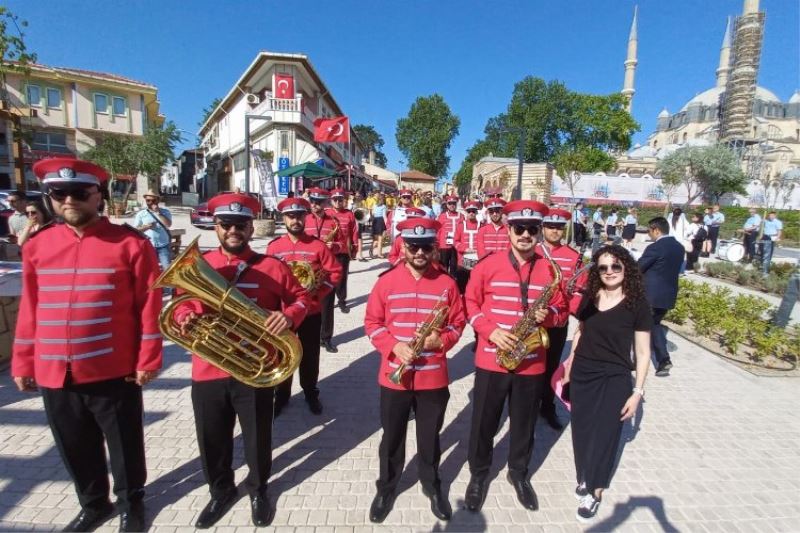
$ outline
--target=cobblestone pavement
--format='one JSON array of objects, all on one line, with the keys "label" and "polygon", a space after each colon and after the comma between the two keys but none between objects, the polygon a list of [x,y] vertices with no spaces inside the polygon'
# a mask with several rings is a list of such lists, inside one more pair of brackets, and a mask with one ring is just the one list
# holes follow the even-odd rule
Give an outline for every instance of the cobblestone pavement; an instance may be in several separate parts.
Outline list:
[{"label": "cobblestone pavement", "polygon": [[[472,385],[472,331],[468,329],[450,357],[451,397],[442,435],[442,477],[455,511],[450,523],[436,520],[417,484],[414,430],[409,428],[407,466],[395,507],[383,525],[375,527],[367,520],[378,468],[378,358],[362,331],[366,297],[385,264],[353,262],[350,283],[351,314],[336,314],[337,355],[322,353],[320,388],[326,411],[320,417],[310,414],[295,384],[295,396],[275,425],[271,496],[278,510],[273,524],[276,531],[354,532],[361,531],[582,531],[575,519],[574,474],[570,428],[559,434],[543,424],[537,427],[535,453],[530,467],[541,510],[528,513],[516,501],[512,487],[505,480],[507,421],[498,433],[492,484],[482,512],[474,514],[462,509],[468,474],[466,455]],[[646,402],[633,424],[626,425],[622,460],[590,531],[798,531],[799,527],[800,418],[797,414],[797,381],[754,377],[672,334],[677,350],[672,356],[675,366],[669,378],[648,377]],[[77,513],[78,504],[47,427],[40,397],[17,393],[6,371],[0,381],[0,530],[58,530]],[[189,530],[208,497],[198,458],[190,399],[190,363],[183,351],[171,346],[166,349],[163,375],[145,388],[145,427],[148,467],[147,510],[153,531]],[[218,525],[220,530],[252,530],[248,501],[243,497]],[[246,469],[237,439],[236,467],[237,483],[243,480]],[[119,522],[113,518],[102,530],[115,531]],[[212,233],[202,239],[210,246]]]}]

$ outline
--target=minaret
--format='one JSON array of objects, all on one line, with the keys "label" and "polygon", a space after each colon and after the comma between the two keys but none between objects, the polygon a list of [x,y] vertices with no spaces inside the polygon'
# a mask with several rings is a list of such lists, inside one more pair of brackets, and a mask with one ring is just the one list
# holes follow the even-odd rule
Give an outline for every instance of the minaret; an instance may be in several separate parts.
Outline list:
[{"label": "minaret", "polygon": [[716,71],[716,87],[725,87],[731,70],[730,59],[730,55],[732,42],[731,35],[731,18],[728,17],[726,29],[721,47],[719,65]]},{"label": "minaret", "polygon": [[744,4],[743,13],[744,15],[751,14],[755,14],[759,12],[759,0],[744,0]]},{"label": "minaret", "polygon": [[638,5],[635,9],[630,31],[627,49],[627,56],[624,64],[625,68],[624,81],[624,85],[621,92],[627,99],[627,104],[626,109],[630,114],[632,106],[632,99],[635,93],[634,84],[635,70],[637,63],[637,56],[638,38],[637,34],[638,16]]}]

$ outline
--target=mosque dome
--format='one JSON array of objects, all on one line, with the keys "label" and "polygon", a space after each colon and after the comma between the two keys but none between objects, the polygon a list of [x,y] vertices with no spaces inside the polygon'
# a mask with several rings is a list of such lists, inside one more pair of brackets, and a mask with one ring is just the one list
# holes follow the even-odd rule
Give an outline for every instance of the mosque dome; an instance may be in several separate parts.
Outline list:
[{"label": "mosque dome", "polygon": [[662,110],[658,115],[658,118],[669,118],[670,115],[668,111],[665,106]]},{"label": "mosque dome", "polygon": [[[681,112],[686,111],[689,107],[698,105],[708,107],[713,106],[718,104],[720,95],[724,92],[725,87],[714,87],[698,94],[690,100],[681,108]],[[768,103],[781,103],[781,100],[772,92],[765,88],[758,86],[756,89],[755,99]]]},{"label": "mosque dome", "polygon": [[796,103],[800,103],[800,90],[796,90],[795,92],[789,100],[790,105],[791,104]]},{"label": "mosque dome", "polygon": [[638,145],[628,152],[628,156],[635,159],[642,158],[649,158],[656,157],[658,150],[648,145]]}]

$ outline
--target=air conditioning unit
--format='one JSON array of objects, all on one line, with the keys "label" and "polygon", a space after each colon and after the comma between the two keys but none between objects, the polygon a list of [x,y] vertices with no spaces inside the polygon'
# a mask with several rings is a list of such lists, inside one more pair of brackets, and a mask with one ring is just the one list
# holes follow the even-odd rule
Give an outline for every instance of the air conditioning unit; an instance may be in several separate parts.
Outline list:
[{"label": "air conditioning unit", "polygon": [[249,93],[247,94],[246,95],[246,100],[248,104],[252,105],[256,105],[260,103],[261,101],[260,97],[257,94]]}]

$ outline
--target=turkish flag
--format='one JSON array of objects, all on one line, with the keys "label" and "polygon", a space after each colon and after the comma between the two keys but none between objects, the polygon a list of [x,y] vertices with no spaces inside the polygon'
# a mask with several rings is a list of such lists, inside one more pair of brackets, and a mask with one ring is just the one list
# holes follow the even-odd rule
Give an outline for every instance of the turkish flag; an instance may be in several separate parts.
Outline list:
[{"label": "turkish flag", "polygon": [[345,116],[341,117],[319,118],[314,121],[315,130],[314,131],[314,140],[319,142],[350,143],[350,133],[349,118]]},{"label": "turkish flag", "polygon": [[295,91],[294,80],[291,75],[283,74],[275,74],[275,78],[274,97],[281,99],[295,99]]}]

